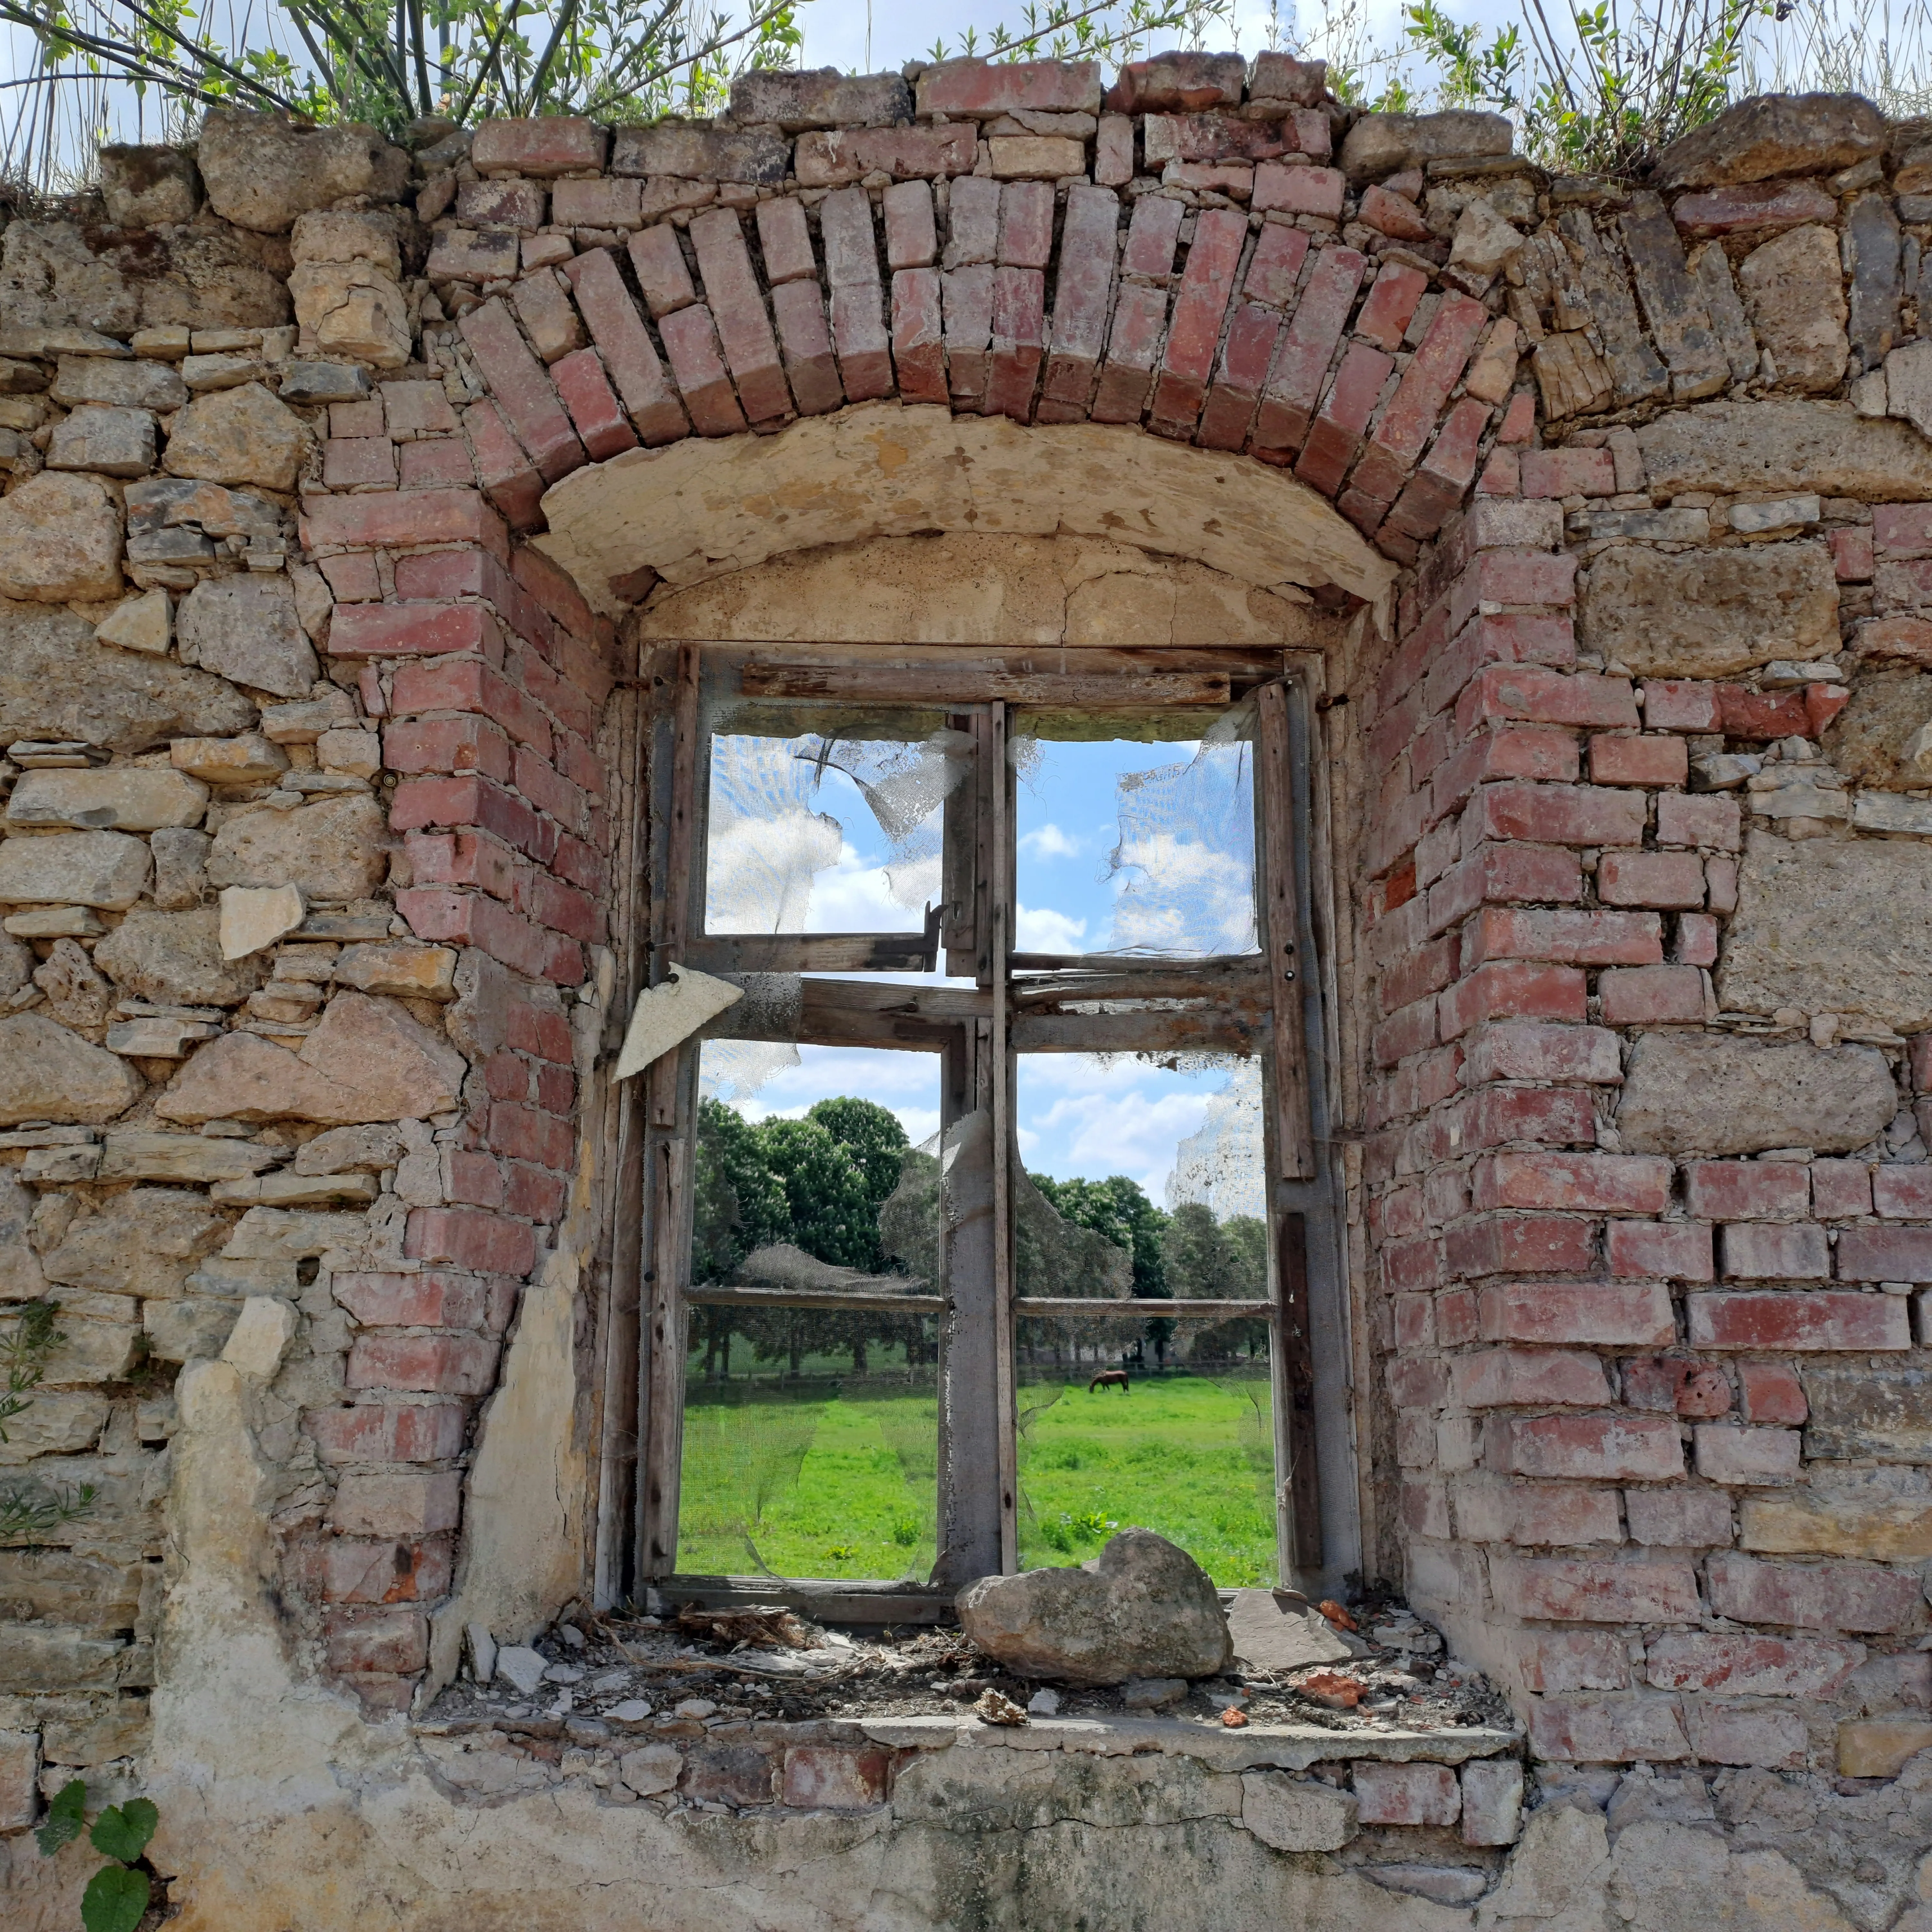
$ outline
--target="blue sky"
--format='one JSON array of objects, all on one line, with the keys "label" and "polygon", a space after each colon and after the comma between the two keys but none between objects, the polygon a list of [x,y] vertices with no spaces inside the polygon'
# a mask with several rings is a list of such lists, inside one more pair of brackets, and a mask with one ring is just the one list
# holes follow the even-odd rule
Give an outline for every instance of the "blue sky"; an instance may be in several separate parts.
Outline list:
[{"label": "blue sky", "polygon": [[[1148,892],[1179,874],[1207,887],[1155,909],[1185,918],[1206,906],[1209,931],[1232,935],[1242,928],[1252,904],[1251,859],[1236,828],[1252,819],[1243,747],[1228,747],[1200,762],[1195,744],[1043,743],[1016,788],[1019,946],[1022,950],[1084,952],[1114,944],[1124,894],[1128,931],[1162,930],[1174,922],[1149,915]],[[1126,1173],[1162,1203],[1180,1142],[1202,1129],[1212,1096],[1229,1084],[1226,1070],[1174,1072],[1128,1060],[1058,1054],[1027,1056],[1019,1069],[1017,1132],[1028,1167],[1057,1178]],[[915,890],[912,907],[895,902],[892,846],[850,778],[826,770],[805,812],[790,808],[784,768],[774,764],[754,795],[788,806],[776,830],[769,818],[748,824],[742,838],[753,888],[768,896],[782,868],[772,862],[802,853],[819,865],[802,917],[806,928],[820,932],[916,929],[926,892]],[[855,1093],[892,1108],[916,1143],[938,1128],[938,1062],[927,1055],[808,1046],[736,1104],[750,1118],[798,1114],[821,1096]],[[1110,866],[1117,847],[1148,857],[1150,868]],[[938,888],[914,862],[900,886]],[[710,1048],[706,1072],[718,1069],[724,1053]],[[1122,796],[1136,817],[1123,831]],[[808,784],[810,768],[790,760]],[[1119,791],[1122,776],[1141,782]]]}]

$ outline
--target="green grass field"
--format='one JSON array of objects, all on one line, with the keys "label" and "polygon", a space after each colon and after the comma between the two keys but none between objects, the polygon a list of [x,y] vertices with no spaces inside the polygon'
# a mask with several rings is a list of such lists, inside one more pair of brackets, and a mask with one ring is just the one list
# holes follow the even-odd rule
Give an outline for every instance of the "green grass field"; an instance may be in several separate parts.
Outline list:
[{"label": "green grass field", "polygon": [[[686,1573],[748,1572],[762,1563],[780,1575],[924,1580],[933,1561],[937,1404],[930,1390],[908,1391],[903,1378],[847,1378],[842,1382],[691,1384],[687,1405],[678,1568]],[[1220,1381],[1178,1374],[1136,1380],[1130,1392],[1088,1393],[1084,1382],[1028,1383],[1021,1390],[1022,1564],[1078,1564],[1095,1555],[1115,1527],[1150,1527],[1189,1550],[1223,1587],[1274,1580],[1271,1429],[1266,1378]]]}]

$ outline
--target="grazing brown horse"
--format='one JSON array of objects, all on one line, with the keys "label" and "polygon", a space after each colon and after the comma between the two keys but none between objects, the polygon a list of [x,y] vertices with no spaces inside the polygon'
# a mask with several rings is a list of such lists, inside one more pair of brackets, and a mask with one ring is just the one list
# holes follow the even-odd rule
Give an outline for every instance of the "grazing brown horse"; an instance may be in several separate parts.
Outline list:
[{"label": "grazing brown horse", "polygon": [[1124,1394],[1130,1390],[1130,1380],[1126,1370],[1121,1369],[1114,1369],[1098,1372],[1090,1382],[1089,1394],[1102,1388],[1118,1387]]}]

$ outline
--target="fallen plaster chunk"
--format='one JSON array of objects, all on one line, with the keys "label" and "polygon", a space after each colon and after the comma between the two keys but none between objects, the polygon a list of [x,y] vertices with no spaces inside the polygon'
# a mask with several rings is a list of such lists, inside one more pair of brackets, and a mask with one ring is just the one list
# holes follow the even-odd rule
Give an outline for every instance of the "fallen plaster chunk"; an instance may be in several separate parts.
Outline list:
[{"label": "fallen plaster chunk", "polygon": [[683,1042],[712,1018],[743,998],[743,989],[704,973],[674,964],[670,981],[643,992],[638,998],[614,1077],[622,1081],[640,1072]]},{"label": "fallen plaster chunk", "polygon": [[533,1648],[520,1646],[504,1646],[497,1649],[495,1662],[495,1674],[504,1678],[520,1696],[533,1696],[542,1684],[548,1661]]},{"label": "fallen plaster chunk", "polygon": [[488,1684],[496,1672],[499,1648],[487,1626],[480,1622],[472,1622],[466,1625],[465,1634],[476,1681],[480,1684]]},{"label": "fallen plaster chunk", "polygon": [[301,925],[306,915],[301,890],[292,884],[274,887],[227,887],[220,895],[219,941],[224,959],[242,958],[262,950]]},{"label": "fallen plaster chunk", "polygon": [[274,1297],[253,1296],[248,1298],[222,1350],[220,1358],[246,1376],[266,1382],[273,1378],[297,1327],[296,1310],[287,1303]]},{"label": "fallen plaster chunk", "polygon": [[1354,1646],[1297,1592],[1262,1588],[1237,1589],[1227,1616],[1235,1657],[1252,1669],[1273,1672],[1339,1661],[1360,1653],[1366,1646]]}]

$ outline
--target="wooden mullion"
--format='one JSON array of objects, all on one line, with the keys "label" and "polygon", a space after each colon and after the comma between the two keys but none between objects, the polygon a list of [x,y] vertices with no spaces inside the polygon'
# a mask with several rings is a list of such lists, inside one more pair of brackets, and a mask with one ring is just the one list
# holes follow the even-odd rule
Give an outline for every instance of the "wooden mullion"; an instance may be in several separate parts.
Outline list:
[{"label": "wooden mullion", "polygon": [[1012,1217],[1016,1063],[1009,1032],[1009,956],[1016,906],[1013,776],[1008,755],[1009,710],[1003,701],[989,706],[988,787],[990,823],[992,943],[988,962],[992,998],[990,1051],[994,1136],[994,1314],[1000,1570],[1010,1575],[1018,1569],[1016,1346]]},{"label": "wooden mullion", "polygon": [[1274,1330],[1274,1410],[1277,1475],[1278,1520],[1285,1515],[1283,1546],[1297,1573],[1312,1575],[1322,1568],[1324,1550],[1315,1404],[1315,1382],[1306,1257],[1306,1218],[1300,1214],[1280,1214],[1274,1242],[1279,1312]]},{"label": "wooden mullion", "polygon": [[1274,1172],[1288,1179],[1307,1178],[1313,1172],[1299,939],[1299,898],[1294,827],[1292,758],[1285,686],[1278,682],[1263,686],[1256,694],[1259,723],[1257,788],[1262,834],[1260,910],[1272,998],[1276,1143]]}]

